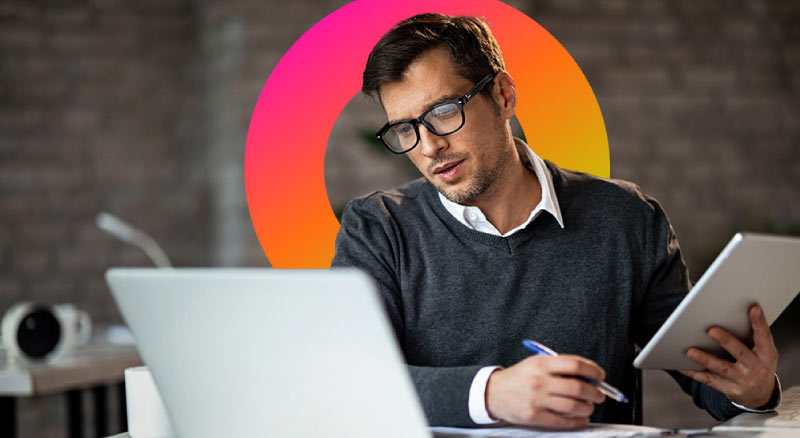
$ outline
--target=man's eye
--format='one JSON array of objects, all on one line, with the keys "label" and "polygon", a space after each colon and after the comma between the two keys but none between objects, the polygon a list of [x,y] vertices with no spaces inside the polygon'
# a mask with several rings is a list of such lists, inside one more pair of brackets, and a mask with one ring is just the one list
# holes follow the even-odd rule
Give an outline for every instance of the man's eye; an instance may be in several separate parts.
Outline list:
[{"label": "man's eye", "polygon": [[434,108],[433,113],[434,117],[442,119],[451,117],[456,115],[459,111],[457,105],[453,104],[447,104]]},{"label": "man's eye", "polygon": [[409,136],[414,135],[414,131],[413,127],[409,124],[404,124],[402,125],[398,125],[393,128],[397,135],[400,136],[405,137]]}]

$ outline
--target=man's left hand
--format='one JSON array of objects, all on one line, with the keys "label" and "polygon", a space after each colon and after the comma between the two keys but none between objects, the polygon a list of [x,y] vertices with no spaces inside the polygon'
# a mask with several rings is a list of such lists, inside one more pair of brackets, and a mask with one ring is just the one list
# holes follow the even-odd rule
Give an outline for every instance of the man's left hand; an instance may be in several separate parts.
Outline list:
[{"label": "man's left hand", "polygon": [[735,362],[724,360],[693,347],[688,349],[686,353],[688,358],[704,367],[707,371],[696,371],[682,370],[681,373],[702,383],[714,388],[723,393],[733,402],[749,408],[756,409],[766,404],[772,396],[776,382],[775,374],[777,367],[778,353],[768,324],[760,306],[756,304],[749,309],[749,316],[753,331],[753,348],[749,347],[730,333],[718,327],[712,327],[708,332],[709,337],[720,345],[734,358]]}]

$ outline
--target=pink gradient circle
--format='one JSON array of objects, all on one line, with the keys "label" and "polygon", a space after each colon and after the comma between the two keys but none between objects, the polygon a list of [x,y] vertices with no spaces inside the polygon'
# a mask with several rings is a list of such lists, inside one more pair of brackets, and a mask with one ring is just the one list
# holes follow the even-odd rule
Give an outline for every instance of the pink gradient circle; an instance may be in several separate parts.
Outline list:
[{"label": "pink gradient circle", "polygon": [[606,131],[595,96],[580,69],[561,44],[537,23],[519,11],[497,0],[461,0],[388,2],[380,0],[358,0],[346,5],[324,18],[303,35],[282,58],[266,82],[253,113],[248,134],[245,156],[245,189],[252,221],[262,247],[274,268],[329,268],[339,227],[328,199],[324,176],[324,157],[329,135],[340,113],[360,89],[363,70],[368,54],[381,36],[400,20],[425,12],[485,17],[503,50],[508,70],[515,78],[519,97],[517,117],[525,130],[528,141],[538,154],[564,167],[608,177],[609,159]]}]

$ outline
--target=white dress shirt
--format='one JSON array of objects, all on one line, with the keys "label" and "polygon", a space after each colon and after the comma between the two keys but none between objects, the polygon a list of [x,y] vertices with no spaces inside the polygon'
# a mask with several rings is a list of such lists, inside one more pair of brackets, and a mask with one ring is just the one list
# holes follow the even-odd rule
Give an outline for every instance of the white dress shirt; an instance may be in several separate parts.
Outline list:
[{"label": "white dress shirt", "polygon": [[[541,199],[524,222],[504,234],[500,233],[495,226],[488,221],[482,211],[477,206],[464,206],[450,201],[439,192],[439,197],[446,210],[461,223],[471,229],[502,237],[507,237],[524,228],[541,213],[545,211],[553,215],[561,227],[564,228],[562,217],[552,182],[552,177],[543,160],[534,153],[522,140],[515,138],[515,144],[521,160],[526,167],[534,172],[541,187]],[[485,393],[489,377],[494,370],[502,368],[498,366],[488,366],[478,370],[471,384],[468,399],[469,414],[473,422],[477,424],[490,424],[498,422],[490,416],[486,408]]]},{"label": "white dress shirt", "polygon": [[[540,214],[544,211],[552,215],[563,229],[564,225],[556,194],[553,187],[552,175],[542,159],[524,142],[518,138],[514,138],[516,147],[521,160],[526,167],[534,172],[541,187],[541,199],[524,222],[504,234],[500,233],[495,226],[488,221],[482,211],[477,206],[466,206],[455,203],[449,200],[439,192],[439,198],[446,210],[456,219],[470,229],[502,237],[507,237],[524,228]],[[468,399],[468,407],[470,418],[477,424],[490,424],[498,422],[489,415],[486,405],[485,397],[488,380],[493,371],[502,367],[496,366],[488,366],[480,369],[474,377],[470,387]],[[735,407],[752,412],[767,412],[772,410],[762,411],[748,408],[732,402]],[[780,383],[776,376],[776,384],[780,393]]]},{"label": "white dress shirt", "polygon": [[561,213],[552,182],[552,177],[543,160],[534,153],[522,140],[515,138],[515,144],[524,165],[534,172],[541,186],[541,200],[532,211],[526,221],[504,234],[500,233],[493,224],[488,221],[482,211],[477,206],[466,206],[452,202],[439,193],[439,197],[446,210],[460,222],[471,229],[502,237],[507,237],[524,228],[543,211],[548,212],[553,215],[561,227],[564,227]]}]

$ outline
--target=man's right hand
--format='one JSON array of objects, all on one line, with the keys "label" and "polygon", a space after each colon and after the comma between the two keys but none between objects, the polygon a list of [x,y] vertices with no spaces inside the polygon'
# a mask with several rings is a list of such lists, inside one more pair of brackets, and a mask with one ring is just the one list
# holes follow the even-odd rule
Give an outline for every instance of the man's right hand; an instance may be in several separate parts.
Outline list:
[{"label": "man's right hand", "polygon": [[525,359],[506,369],[498,369],[491,374],[486,386],[486,401],[487,409],[491,417],[517,424],[553,427],[558,428],[576,428],[587,424],[594,409],[594,404],[603,402],[605,397],[596,387],[573,376],[581,376],[602,381],[605,377],[605,371],[594,362],[581,356],[569,355],[549,356],[537,355]]}]

